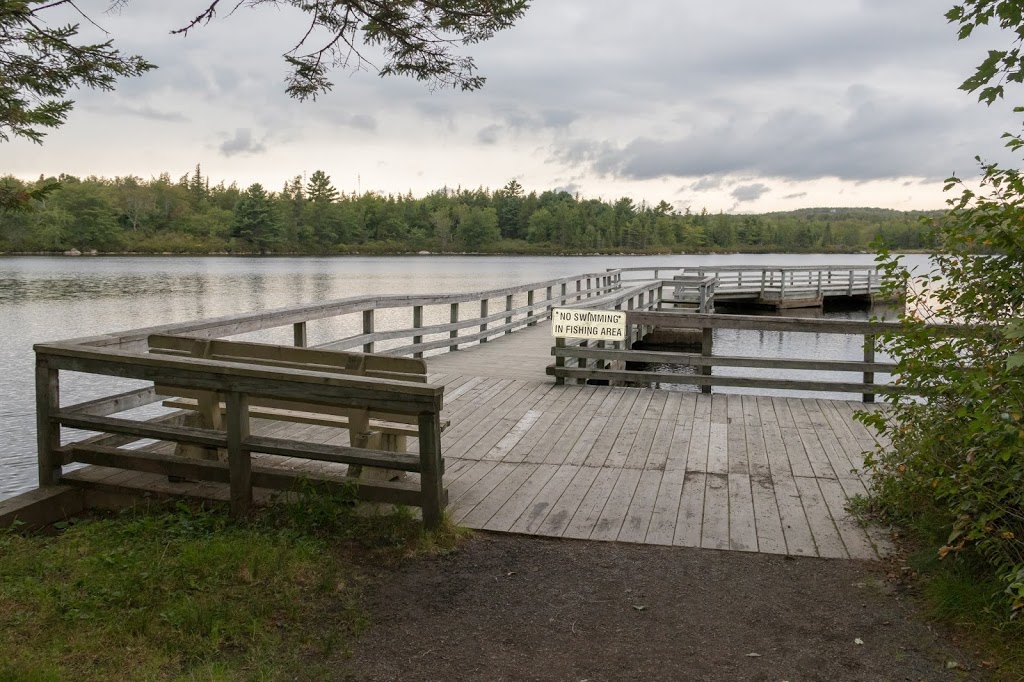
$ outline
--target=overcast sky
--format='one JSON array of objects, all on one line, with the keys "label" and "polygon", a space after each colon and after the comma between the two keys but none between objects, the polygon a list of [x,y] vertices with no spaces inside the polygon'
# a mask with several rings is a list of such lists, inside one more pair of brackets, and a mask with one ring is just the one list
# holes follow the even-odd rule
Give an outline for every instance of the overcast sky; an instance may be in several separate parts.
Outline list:
[{"label": "overcast sky", "polygon": [[372,73],[333,73],[334,91],[314,102],[297,103],[283,94],[286,66],[280,56],[302,36],[303,24],[299,13],[266,8],[223,17],[185,37],[168,35],[208,4],[208,0],[134,0],[117,15],[104,14],[110,0],[79,1],[125,52],[139,53],[161,69],[119,84],[116,93],[80,92],[67,125],[48,135],[42,147],[19,141],[0,146],[0,172],[28,178],[56,173],[153,176],[167,170],[176,179],[199,163],[214,182],[262,183],[275,191],[292,177],[324,169],[340,189],[421,194],[443,187],[500,187],[515,177],[528,190],[563,188],[582,196],[670,202],[679,208],[756,212],[815,206],[878,206],[905,209],[943,207],[942,180],[954,173],[976,178],[975,155],[1005,161],[999,133],[1020,127],[1006,104],[987,109],[957,87],[989,49],[1004,45],[1006,39],[993,31],[960,44],[943,17],[952,0],[715,0],[538,0],[518,25],[489,42],[468,48],[488,82],[478,92],[430,91],[421,83],[397,77],[382,79]]}]

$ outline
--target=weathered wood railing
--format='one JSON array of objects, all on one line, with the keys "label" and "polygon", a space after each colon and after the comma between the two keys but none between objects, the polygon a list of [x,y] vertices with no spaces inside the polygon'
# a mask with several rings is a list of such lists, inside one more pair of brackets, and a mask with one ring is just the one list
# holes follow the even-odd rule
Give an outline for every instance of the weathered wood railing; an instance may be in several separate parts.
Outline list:
[{"label": "weathered wood railing", "polygon": [[[276,362],[274,367],[261,367],[255,359],[242,363],[219,358],[153,356],[147,353],[149,340],[156,335],[173,335],[196,339],[218,339],[259,332],[288,329],[288,345],[311,347],[310,323],[332,324],[348,332],[312,346],[324,350],[356,349],[390,355],[422,357],[425,352],[451,350],[536,324],[550,316],[552,307],[589,304],[619,289],[619,274],[613,271],[577,275],[501,289],[461,294],[410,296],[362,296],[37,345],[37,418],[40,485],[52,485],[60,480],[64,465],[76,462],[230,483],[232,506],[240,514],[251,502],[251,487],[286,488],[295,485],[295,477],[279,470],[251,466],[250,453],[262,453],[420,473],[422,488],[414,489],[405,484],[334,478],[320,478],[315,485],[328,487],[353,486],[359,498],[422,506],[426,523],[435,524],[444,505],[439,414],[444,389],[366,372],[367,377],[342,377],[322,366]],[[362,448],[334,447],[295,441],[279,441],[249,434],[249,418],[261,412],[248,409],[251,396],[254,403],[295,400],[335,408],[389,406],[418,428],[419,455]],[[218,393],[224,403],[226,431],[182,426],[184,412],[144,421],[111,416],[165,400],[154,384],[66,407],[60,407],[60,374],[61,370],[156,382],[166,386]],[[121,448],[138,440],[149,438],[187,445],[227,450],[228,462],[208,461]],[[61,427],[97,432],[95,437],[61,446]],[[639,294],[628,300],[628,307],[640,306]],[[644,288],[649,305],[655,295]]]},{"label": "weathered wood railing", "polygon": [[622,268],[617,272],[633,274],[622,279],[625,284],[663,278],[667,276],[692,276],[697,277],[714,276],[716,280],[716,294],[723,299],[731,297],[755,297],[766,300],[827,296],[864,296],[878,293],[881,285],[881,275],[874,265],[780,266],[743,265],[735,266],[659,266]]},{"label": "weathered wood railing", "polygon": [[[59,484],[65,464],[82,463],[229,484],[232,513],[245,514],[253,500],[253,486],[292,491],[300,484],[332,490],[352,490],[359,499],[422,507],[425,525],[436,528],[446,503],[440,440],[440,415],[443,404],[443,387],[414,382],[341,375],[335,372],[286,367],[271,367],[194,357],[176,357],[57,343],[35,345],[39,476],[41,486]],[[253,435],[250,430],[250,399],[272,400],[407,415],[417,426],[418,454],[329,445]],[[153,387],[68,406],[60,405],[60,371],[70,371],[140,380],[181,389],[206,391],[222,396],[226,405],[225,430],[181,426],[181,411],[153,421],[110,416],[160,399]],[[252,464],[252,452],[316,461],[378,467],[419,473],[419,484],[370,481],[342,475],[304,474]],[[141,439],[153,439],[179,444],[227,450],[226,463],[121,447]],[[97,432],[97,436],[67,444],[61,444],[61,427]]]},{"label": "weathered wood railing", "polygon": [[[556,362],[547,369],[557,380],[610,381],[699,385],[704,393],[711,393],[712,386],[836,393],[860,393],[865,402],[873,402],[876,394],[903,391],[903,387],[896,383],[876,383],[876,373],[893,373],[896,363],[875,361],[876,337],[883,333],[900,331],[900,325],[895,323],[758,316],[706,314],[675,312],[632,312],[627,315],[627,327],[662,327],[701,331],[701,352],[674,352],[583,347],[570,342],[556,343],[552,350]],[[775,358],[713,355],[713,333],[715,329],[825,334],[858,335],[863,336],[863,360],[823,360],[819,358]],[[820,372],[846,372],[860,375],[858,380],[826,380],[818,378],[782,378],[713,374],[713,367],[749,368]],[[624,369],[627,363],[679,365],[697,368],[697,374]],[[962,333],[962,328],[949,325],[935,325],[935,333]],[[623,369],[605,369],[610,363],[618,363]],[[586,367],[587,361],[596,362],[597,367]]]},{"label": "weathered wood railing", "polygon": [[[362,296],[174,324],[64,341],[69,344],[140,351],[145,349],[146,340],[150,334],[171,334],[205,338],[223,338],[290,327],[289,342],[297,346],[337,350],[355,349],[392,355],[411,355],[417,357],[428,351],[451,350],[476,342],[486,343],[489,339],[547,319],[552,308],[586,301],[614,291],[620,287],[618,271],[583,274],[499,289],[460,294]],[[314,343],[310,325],[317,322],[333,324],[349,334]]]}]

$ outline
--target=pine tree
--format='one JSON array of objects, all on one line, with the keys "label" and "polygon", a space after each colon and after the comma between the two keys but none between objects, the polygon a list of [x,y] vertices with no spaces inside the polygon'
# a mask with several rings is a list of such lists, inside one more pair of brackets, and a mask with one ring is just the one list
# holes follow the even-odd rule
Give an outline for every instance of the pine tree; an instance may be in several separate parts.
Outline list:
[{"label": "pine tree", "polygon": [[275,211],[271,198],[260,184],[256,183],[250,186],[242,195],[235,207],[232,236],[248,243],[261,253],[266,253],[270,247],[280,241],[280,221]]}]

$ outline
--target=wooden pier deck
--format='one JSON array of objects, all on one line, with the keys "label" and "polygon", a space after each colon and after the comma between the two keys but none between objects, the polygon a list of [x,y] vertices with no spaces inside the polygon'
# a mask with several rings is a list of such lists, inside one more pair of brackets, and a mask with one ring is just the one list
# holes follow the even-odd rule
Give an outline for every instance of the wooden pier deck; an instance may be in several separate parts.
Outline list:
[{"label": "wooden pier deck", "polygon": [[456,521],[471,528],[541,535],[838,558],[874,559],[889,552],[883,533],[861,527],[846,509],[850,497],[866,493],[862,452],[875,446],[874,436],[851,415],[864,404],[857,402],[594,386],[557,386],[541,376],[550,359],[551,332],[543,325],[455,353],[428,359],[433,381],[446,384],[446,404],[452,425],[443,438],[450,509]]},{"label": "wooden pier deck", "polygon": [[[875,446],[872,434],[852,418],[853,411],[866,406],[859,402],[719,394],[601,386],[557,385],[543,371],[550,362],[551,336],[545,323],[470,348],[429,358],[430,382],[445,385],[445,416],[452,421],[442,438],[450,510],[456,522],[475,529],[537,535],[836,558],[873,559],[888,553],[884,532],[862,528],[846,509],[850,497],[865,493],[862,451]],[[65,474],[65,478],[102,485],[129,485],[159,492],[226,497],[226,486],[219,484],[168,483],[165,476],[91,467]],[[253,433],[338,445],[349,443],[346,429],[253,420]],[[344,470],[343,466],[254,454],[254,463],[290,469]]]}]

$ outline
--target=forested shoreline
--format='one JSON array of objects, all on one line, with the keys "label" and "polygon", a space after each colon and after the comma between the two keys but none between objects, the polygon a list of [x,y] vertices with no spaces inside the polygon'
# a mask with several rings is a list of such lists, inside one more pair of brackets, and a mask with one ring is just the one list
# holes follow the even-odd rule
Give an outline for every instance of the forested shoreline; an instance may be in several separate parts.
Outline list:
[{"label": "forested shoreline", "polygon": [[547,254],[582,253],[845,252],[869,250],[879,238],[892,250],[917,250],[930,248],[929,228],[920,218],[942,215],[939,211],[899,211],[875,208],[813,208],[767,214],[728,214],[677,210],[664,200],[654,206],[624,197],[614,201],[584,199],[564,191],[526,192],[515,179],[500,189],[441,189],[422,196],[340,192],[326,173],[318,170],[307,178],[298,175],[275,193],[256,183],[242,190],[235,183],[212,185],[199,166],[176,181],[166,174],[147,180],[132,176],[110,178],[61,176],[25,182],[9,176],[0,179],[0,189],[9,196],[25,195],[58,182],[57,187],[29,203],[28,210],[0,210],[0,253],[59,253],[67,251],[152,254],[380,254],[413,252]]}]

